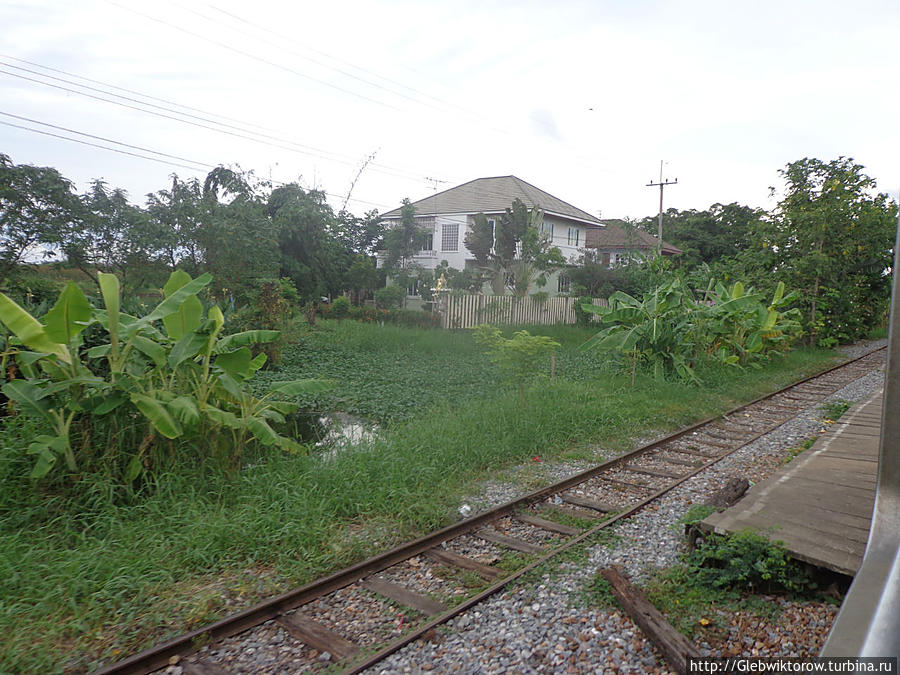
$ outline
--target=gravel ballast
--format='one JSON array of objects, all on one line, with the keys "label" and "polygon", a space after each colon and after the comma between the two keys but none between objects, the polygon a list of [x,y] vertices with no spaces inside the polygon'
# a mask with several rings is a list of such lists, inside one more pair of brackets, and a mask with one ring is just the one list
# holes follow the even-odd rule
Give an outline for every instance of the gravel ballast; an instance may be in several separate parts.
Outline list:
[{"label": "gravel ballast", "polygon": [[[702,503],[732,477],[747,477],[758,483],[782,467],[790,449],[821,433],[826,424],[820,405],[815,405],[668,493],[655,505],[614,527],[614,544],[590,546],[580,560],[563,563],[534,584],[502,592],[450,622],[434,639],[415,642],[366,672],[371,673],[583,673],[608,672],[637,673],[668,673],[668,668],[630,619],[621,612],[594,609],[578,600],[598,570],[613,564],[622,566],[626,575],[640,585],[658,568],[667,568],[678,561],[683,539],[679,521],[693,505]],[[725,638],[710,644],[697,639],[701,654],[716,656],[806,656],[818,653],[837,611],[833,605],[816,602],[797,603],[774,597],[769,599],[781,612],[776,620],[763,619],[738,611],[721,618],[728,627]],[[829,397],[828,401],[861,401],[883,386],[883,374],[876,371],[856,380]],[[513,499],[523,491],[515,486],[492,483],[485,492],[466,501],[481,509]],[[848,348],[847,355],[853,357],[873,348],[877,342]],[[570,473],[583,469],[570,464],[560,468]],[[544,469],[549,476],[558,473],[550,464]]]}]

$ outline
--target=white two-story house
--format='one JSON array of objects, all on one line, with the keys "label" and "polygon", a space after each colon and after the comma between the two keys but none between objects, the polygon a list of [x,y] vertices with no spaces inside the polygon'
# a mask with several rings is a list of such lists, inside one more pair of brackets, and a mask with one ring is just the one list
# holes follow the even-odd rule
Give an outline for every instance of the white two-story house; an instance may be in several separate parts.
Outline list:
[{"label": "white two-story house", "polygon": [[[586,242],[586,234],[589,229],[605,227],[598,218],[512,175],[476,179],[414,202],[416,221],[427,230],[422,249],[412,261],[423,268],[432,270],[445,259],[450,267],[461,270],[476,264],[474,256],[464,245],[465,233],[473,224],[475,215],[483,212],[491,224],[518,198],[528,209],[539,208],[544,213],[542,228],[544,235],[560,250],[567,261],[574,264]],[[550,276],[548,283],[544,288],[532,287],[531,292],[545,291],[553,295],[566,295],[569,291],[569,282],[564,270]],[[389,227],[400,223],[402,209],[398,208],[383,214],[382,220]]]}]

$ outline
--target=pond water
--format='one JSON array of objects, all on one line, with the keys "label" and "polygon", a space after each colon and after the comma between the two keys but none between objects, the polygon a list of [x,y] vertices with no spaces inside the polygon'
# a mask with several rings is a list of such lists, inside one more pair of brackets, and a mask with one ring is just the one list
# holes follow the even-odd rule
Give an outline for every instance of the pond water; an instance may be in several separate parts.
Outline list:
[{"label": "pond water", "polygon": [[327,455],[335,456],[338,451],[363,443],[371,442],[377,437],[378,425],[363,419],[341,412],[336,412],[318,417],[318,422],[324,434],[315,446],[325,451]]}]

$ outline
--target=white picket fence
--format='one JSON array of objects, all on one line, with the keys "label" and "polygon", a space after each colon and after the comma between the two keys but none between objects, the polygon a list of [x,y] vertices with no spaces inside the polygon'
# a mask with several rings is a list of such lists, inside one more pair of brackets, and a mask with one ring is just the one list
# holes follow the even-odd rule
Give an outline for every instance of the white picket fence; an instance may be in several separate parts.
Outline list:
[{"label": "white picket fence", "polygon": [[[538,301],[532,296],[521,298],[511,296],[465,295],[442,294],[435,309],[441,313],[441,326],[446,329],[463,329],[486,323],[496,325],[550,325],[559,323],[572,324],[576,322],[574,307],[575,297],[553,297]],[[593,304],[599,306],[608,306],[607,299],[593,299]]]}]

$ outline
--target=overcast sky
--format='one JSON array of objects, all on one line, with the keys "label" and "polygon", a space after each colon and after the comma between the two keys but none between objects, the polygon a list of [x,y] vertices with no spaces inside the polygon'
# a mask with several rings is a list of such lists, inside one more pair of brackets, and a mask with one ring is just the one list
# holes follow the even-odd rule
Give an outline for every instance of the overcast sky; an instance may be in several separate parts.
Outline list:
[{"label": "overcast sky", "polygon": [[[780,187],[778,170],[798,158],[851,156],[893,196],[900,184],[900,67],[900,3],[893,1],[728,2],[463,0],[244,2],[0,0],[0,150],[15,162],[54,166],[83,190],[94,177],[127,190],[135,202],[170,184],[170,175],[203,177],[211,166],[238,164],[263,178],[320,188],[338,208],[367,158],[374,156],[356,180],[348,206],[354,213],[395,208],[405,196],[414,200],[478,177],[513,174],[589,212],[606,217],[642,217],[657,212],[659,190],[646,187],[665,159],[664,177],[680,181],[665,192],[666,207],[703,209],[717,202],[770,207],[769,186]],[[183,165],[159,163],[13,127],[9,123]]]}]

